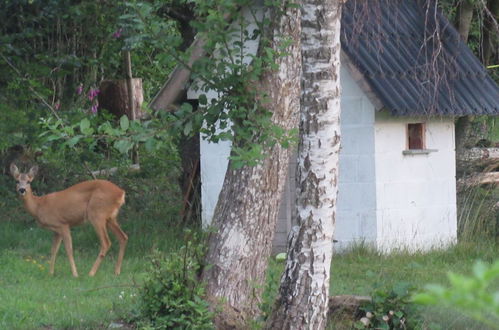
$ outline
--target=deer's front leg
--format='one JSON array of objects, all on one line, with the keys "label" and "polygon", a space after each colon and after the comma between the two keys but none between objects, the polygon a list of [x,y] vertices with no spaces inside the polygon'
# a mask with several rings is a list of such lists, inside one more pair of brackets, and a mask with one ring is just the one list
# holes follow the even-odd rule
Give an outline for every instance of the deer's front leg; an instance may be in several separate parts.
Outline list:
[{"label": "deer's front leg", "polygon": [[50,266],[50,274],[53,275],[54,273],[56,257],[62,241],[63,237],[59,233],[55,232],[54,233],[51,251]]},{"label": "deer's front leg", "polygon": [[71,268],[72,274],[74,277],[78,277],[78,274],[73,255],[72,240],[72,239],[69,226],[65,226],[61,231],[61,233],[64,244],[70,264]]}]

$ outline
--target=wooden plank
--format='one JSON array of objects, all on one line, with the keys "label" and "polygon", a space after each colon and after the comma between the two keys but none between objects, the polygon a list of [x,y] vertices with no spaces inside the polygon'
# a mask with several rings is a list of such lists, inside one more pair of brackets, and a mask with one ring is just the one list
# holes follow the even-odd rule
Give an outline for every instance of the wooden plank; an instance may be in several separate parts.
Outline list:
[{"label": "wooden plank", "polygon": [[489,172],[487,173],[481,173],[473,175],[465,179],[463,179],[459,180],[459,185],[472,186],[477,186],[487,184],[498,184],[499,182],[499,172]]},{"label": "wooden plank", "polygon": [[186,64],[177,66],[170,75],[167,81],[152,101],[150,105],[153,110],[168,110],[180,97],[185,90],[191,74],[191,68],[194,62],[207,54],[204,49],[205,41],[203,38],[196,37],[196,38],[190,47],[191,56]]}]

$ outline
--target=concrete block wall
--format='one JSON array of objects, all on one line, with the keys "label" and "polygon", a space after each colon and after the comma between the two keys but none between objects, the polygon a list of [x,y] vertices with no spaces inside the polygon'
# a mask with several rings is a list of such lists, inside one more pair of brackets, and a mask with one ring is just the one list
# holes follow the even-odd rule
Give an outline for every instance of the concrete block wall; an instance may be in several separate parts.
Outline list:
[{"label": "concrete block wall", "polygon": [[[405,118],[394,118],[384,113],[378,113],[376,117],[375,132],[376,165],[377,227],[377,247],[382,250],[390,250],[396,248],[413,250],[426,250],[445,246],[455,241],[457,228],[455,174],[454,131],[453,119]],[[417,154],[405,155],[401,152],[406,149],[406,128],[408,123],[420,123],[425,123],[426,135],[426,148],[433,150],[426,154]]]},{"label": "concrete block wall", "polygon": [[342,111],[341,116],[341,145],[339,169],[339,186],[336,225],[334,238],[339,242],[335,244],[335,249],[340,250],[355,242],[362,242],[370,243],[375,242],[377,235],[376,228],[376,193],[374,151],[374,132],[375,110],[373,105],[352,78],[349,71],[343,66],[341,72],[342,95],[341,100]]},{"label": "concrete block wall", "polygon": [[[339,185],[335,238],[339,242],[334,246],[339,251],[354,242],[363,242],[374,245],[383,251],[396,248],[425,249],[446,245],[456,240],[456,209],[454,135],[453,119],[395,118],[383,112],[377,112],[371,102],[357,85],[346,68],[342,67],[342,112],[341,119],[342,147],[340,152]],[[201,144],[202,216],[204,226],[210,224],[226,172],[231,143],[223,142],[215,145],[202,139]],[[274,243],[274,252],[285,251],[287,234],[294,224],[294,203],[296,191],[294,181],[296,161],[292,160],[290,167],[290,178],[283,195]],[[406,126],[408,122],[426,122],[427,148],[438,150],[425,155],[406,155],[402,153],[406,148]],[[191,90],[188,97],[195,98],[197,94]],[[207,98],[217,97],[211,91]]]}]

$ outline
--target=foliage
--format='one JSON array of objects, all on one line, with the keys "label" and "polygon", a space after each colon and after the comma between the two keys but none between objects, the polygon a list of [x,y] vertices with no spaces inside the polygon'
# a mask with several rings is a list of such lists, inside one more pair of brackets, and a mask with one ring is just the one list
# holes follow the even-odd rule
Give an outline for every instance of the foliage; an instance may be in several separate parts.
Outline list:
[{"label": "foliage", "polygon": [[466,315],[492,328],[499,329],[499,292],[493,286],[499,278],[499,261],[489,264],[479,261],[473,265],[473,273],[468,276],[458,274],[450,271],[447,276],[450,283],[450,287],[445,287],[441,285],[427,285],[425,291],[414,296],[413,301],[421,304],[447,306],[456,309]]},{"label": "foliage", "polygon": [[[419,291],[428,283],[445,283],[447,271],[451,271],[460,273],[464,272],[472,266],[477,258],[490,262],[497,258],[497,245],[486,241],[462,242],[452,246],[443,246],[438,249],[427,251],[420,251],[396,250],[389,253],[382,253],[364,244],[335,254],[331,269],[331,276],[330,295],[354,295],[367,296],[379,288],[393,288],[400,282],[409,282]],[[445,309],[440,306],[420,306],[417,316],[423,319],[424,325],[432,329],[449,329],[483,329],[483,325],[454,310]],[[334,326],[330,329],[345,329],[341,327],[336,328]],[[411,313],[409,317],[415,317]]]},{"label": "foliage", "polygon": [[0,98],[0,111],[1,115],[0,126],[0,152],[5,152],[10,147],[14,145],[25,145],[30,143],[28,142],[35,140],[38,134],[40,134],[40,129],[37,123],[37,111],[30,109],[23,111],[10,106]]},{"label": "foliage", "polygon": [[[287,132],[277,124],[271,122],[272,111],[266,107],[267,96],[264,89],[259,87],[259,79],[265,71],[275,69],[275,57],[286,56],[286,46],[288,42],[285,38],[273,41],[281,47],[276,52],[271,46],[271,40],[267,40],[261,32],[270,26],[270,22],[256,11],[252,11],[249,0],[226,0],[224,1],[195,1],[195,16],[200,18],[191,22],[194,28],[204,42],[204,52],[208,55],[199,59],[191,65],[188,62],[189,52],[183,53],[172,47],[163,47],[174,58],[191,72],[194,87],[200,93],[199,106],[196,110],[189,104],[183,105],[173,114],[178,121],[176,127],[185,135],[201,132],[205,138],[213,142],[228,140],[233,142],[232,157],[234,166],[239,167],[246,164],[254,165],[265,157],[267,148],[279,143],[285,147],[296,142],[296,131]],[[165,45],[169,43],[178,44],[177,38],[164,38],[164,24],[150,21],[148,14],[154,11],[154,6],[146,3],[133,3],[130,7],[136,12],[128,14],[122,18],[131,21],[126,26],[132,26],[137,30],[132,34],[140,36],[140,40],[133,38],[130,43],[151,40]],[[248,54],[245,44],[260,39],[261,51],[256,55]],[[249,7],[250,13],[245,17],[241,7]],[[207,96],[212,90],[218,97],[214,100]]]},{"label": "foliage", "polygon": [[69,121],[65,123],[62,119],[47,118],[49,119],[41,118],[41,124],[45,131],[40,135],[43,140],[43,147],[51,149],[58,148],[62,149],[67,148],[82,147],[92,151],[96,151],[100,143],[100,147],[111,145],[122,154],[126,154],[134,148],[137,148],[143,145],[148,153],[153,153],[167,146],[173,153],[176,149],[171,136],[166,128],[168,127],[160,117],[142,121],[136,120],[129,120],[124,114],[120,119],[117,125],[111,120],[100,117],[85,117],[79,121],[72,120],[73,125]]},{"label": "foliage", "polygon": [[366,328],[373,329],[414,329],[419,327],[422,321],[416,306],[410,300],[414,287],[410,284],[406,282],[398,282],[392,288],[379,287],[374,290],[371,295],[371,301],[359,309],[365,312],[365,316],[358,322],[354,325],[358,329],[362,329]]},{"label": "foliage", "polygon": [[284,260],[277,260],[272,257],[269,261],[269,265],[267,269],[265,286],[261,298],[261,303],[259,307],[261,311],[261,318],[257,321],[264,322],[270,315],[274,306],[277,295],[278,294],[280,278],[282,273],[282,269],[281,269],[284,264]]},{"label": "foliage", "polygon": [[[74,92],[80,84],[87,88],[97,86],[101,79],[114,79],[123,77],[121,49],[130,47],[124,42],[124,37],[128,32],[121,27],[120,17],[126,13],[127,2],[122,0],[102,3],[87,0],[75,1],[35,0],[31,1],[5,1],[0,4],[0,16],[3,23],[0,35],[0,52],[2,56],[0,63],[0,86],[6,86],[8,90],[16,90],[18,94],[11,94],[19,101],[30,101],[34,90],[54,106],[59,103],[62,109],[70,108],[75,96]],[[164,82],[164,78],[176,63],[161,50],[148,43],[144,43],[134,49],[134,67],[135,75],[144,78],[146,91],[153,93]],[[178,33],[174,24],[169,23],[168,33],[174,34]]]},{"label": "foliage", "polygon": [[[120,163],[126,163],[126,152],[140,144],[148,153],[167,148],[176,153],[173,143],[162,118],[153,118],[142,123],[123,120],[117,123],[110,117],[102,113],[92,115],[97,109],[98,83],[103,79],[123,78],[121,49],[129,49],[125,39],[133,37],[121,27],[121,17],[127,10],[126,1],[99,3],[92,1],[71,1],[35,0],[31,1],[5,1],[0,4],[0,17],[3,23],[0,28],[0,110],[2,114],[0,142],[0,153],[15,145],[22,145],[37,150],[43,150],[45,159],[51,162],[51,158],[62,160],[78,158],[85,162],[101,163],[114,157]],[[134,74],[143,78],[146,97],[154,94],[176,63],[170,56],[166,56],[163,50],[149,43],[144,43],[133,49]],[[179,34],[172,19],[164,19],[169,25],[163,32],[174,35]],[[120,152],[113,152],[109,146],[113,146]]]},{"label": "foliage", "polygon": [[3,61],[0,61],[0,70],[9,73],[1,82],[9,88],[21,92],[16,98],[24,97],[27,102],[31,99],[33,90],[37,92],[53,105],[73,93],[79,83],[92,84],[97,83],[97,72],[103,69],[106,73],[118,72],[120,46],[113,42],[112,34],[116,27],[116,19],[123,3],[119,1],[100,4],[93,1],[69,1],[36,0],[32,1],[4,1],[1,5],[2,21],[4,22],[0,41]]},{"label": "foliage", "polygon": [[[186,241],[185,245],[181,247],[179,251],[164,255],[158,252],[154,253],[151,259],[151,265],[143,287],[140,292],[140,306],[139,323],[153,329],[170,329],[174,328],[185,329],[213,329],[212,319],[213,314],[209,309],[208,303],[203,300],[204,289],[199,280],[199,276],[201,268],[201,259],[204,255],[204,247],[197,241],[195,236]],[[192,230],[186,233],[191,237]]]}]

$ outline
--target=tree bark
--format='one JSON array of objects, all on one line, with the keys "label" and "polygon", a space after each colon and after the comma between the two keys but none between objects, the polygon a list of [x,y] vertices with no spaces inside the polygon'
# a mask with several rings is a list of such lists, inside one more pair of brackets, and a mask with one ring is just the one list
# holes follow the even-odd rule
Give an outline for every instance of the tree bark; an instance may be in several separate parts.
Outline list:
[{"label": "tree bark", "polygon": [[482,52],[483,64],[487,66],[495,63],[491,63],[491,58],[492,60],[494,54],[498,53],[498,28],[497,19],[499,16],[499,0],[489,0],[485,9],[483,29],[483,41]]},{"label": "tree bark", "polygon": [[[456,25],[460,36],[462,41],[466,43],[468,39],[471,23],[473,16],[473,11],[474,7],[470,0],[461,0],[458,7],[456,18]],[[473,118],[469,116],[463,116],[457,119],[455,127],[455,135],[456,153],[458,154],[463,151],[465,145],[468,138],[469,132],[471,127],[471,122]]]},{"label": "tree bark", "polygon": [[[213,222],[216,232],[212,233],[209,239],[209,249],[206,260],[209,266],[204,269],[202,278],[206,285],[207,297],[219,312],[215,320],[217,328],[244,328],[249,318],[254,318],[258,312],[259,298],[264,281],[278,213],[280,199],[287,177],[289,160],[292,150],[283,148],[278,144],[267,151],[268,157],[259,165],[252,167],[246,166],[240,169],[233,169],[229,166],[215,211]],[[271,14],[273,25],[271,30],[272,48],[278,50],[284,36],[292,41],[285,51],[290,55],[276,57],[277,70],[268,71],[261,77],[260,88],[268,94],[267,108],[273,112],[272,121],[287,130],[297,128],[300,97],[300,78],[301,70],[299,9],[287,6],[288,1],[281,0],[279,8],[285,8],[285,12],[280,15],[277,11]]]},{"label": "tree bark", "polygon": [[456,25],[460,36],[463,41],[467,42],[471,25],[471,23],[473,16],[473,11],[474,7],[472,2],[469,0],[461,0],[459,4],[457,13],[456,18]]},{"label": "tree bark", "polygon": [[340,142],[340,34],[341,0],[303,0],[302,5],[302,56],[303,66],[299,154],[297,174],[298,195],[296,204],[299,227],[295,227],[290,237],[286,267],[281,279],[279,294],[274,310],[267,324],[268,329],[324,329],[327,321],[330,271],[336,207]]},{"label": "tree bark", "polygon": [[134,107],[129,107],[130,101],[128,90],[129,89],[127,80],[106,80],[101,82],[99,87],[100,91],[98,97],[99,105],[99,109],[105,109],[119,118],[125,114],[130,119],[139,119],[143,117],[145,113],[143,112],[141,108],[143,101],[142,79],[138,78],[133,78],[131,81],[133,93]]}]

